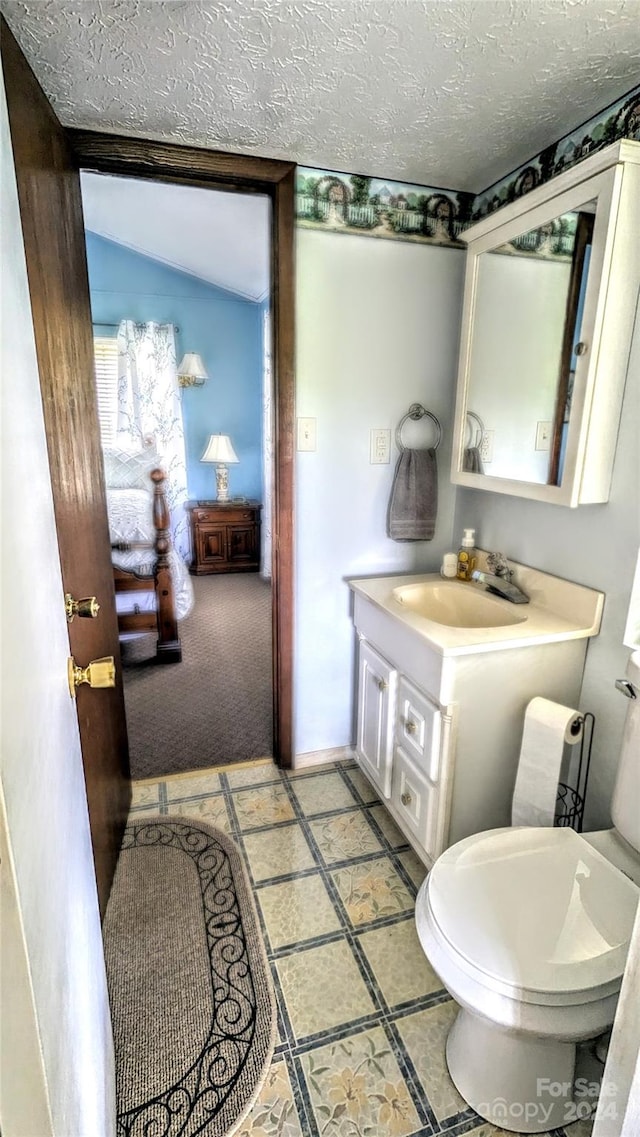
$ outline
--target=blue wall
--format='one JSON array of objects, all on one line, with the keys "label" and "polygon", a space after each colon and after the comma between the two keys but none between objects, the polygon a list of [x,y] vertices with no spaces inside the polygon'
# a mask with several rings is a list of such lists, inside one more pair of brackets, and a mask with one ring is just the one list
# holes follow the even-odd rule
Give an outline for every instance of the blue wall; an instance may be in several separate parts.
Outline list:
[{"label": "blue wall", "polygon": [[[215,498],[215,468],[199,461],[210,433],[229,434],[240,462],[229,468],[230,495],[262,500],[262,314],[263,306],[237,297],[198,278],[165,265],[87,231],[86,237],[93,324],[116,324],[125,317],[140,322],[174,323],[180,329],[176,336],[177,363],[186,351],[199,352],[210,377],[202,388],[182,389],[182,398],[189,494],[192,499]],[[107,335],[107,330],[96,325],[95,332]]]}]

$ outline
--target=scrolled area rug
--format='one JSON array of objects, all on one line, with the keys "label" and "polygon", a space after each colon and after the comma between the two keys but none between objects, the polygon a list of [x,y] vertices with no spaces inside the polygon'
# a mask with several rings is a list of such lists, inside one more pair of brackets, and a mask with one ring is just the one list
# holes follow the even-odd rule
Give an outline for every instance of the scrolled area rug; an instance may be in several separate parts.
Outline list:
[{"label": "scrolled area rug", "polygon": [[127,826],[104,922],[103,932],[115,1049],[118,1128],[116,1137],[221,1137],[232,1134],[246,1115],[266,1077],[275,1042],[276,1020],[274,995],[257,914],[242,860],[233,842],[213,827],[181,817],[146,817]]}]

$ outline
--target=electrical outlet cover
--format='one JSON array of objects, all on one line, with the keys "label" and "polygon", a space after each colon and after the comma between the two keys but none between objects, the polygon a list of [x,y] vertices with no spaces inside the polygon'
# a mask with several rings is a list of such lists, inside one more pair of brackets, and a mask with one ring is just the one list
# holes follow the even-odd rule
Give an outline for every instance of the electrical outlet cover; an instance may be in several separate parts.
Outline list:
[{"label": "electrical outlet cover", "polygon": [[493,459],[494,431],[492,430],[485,430],[482,435],[480,446],[480,455],[483,462],[490,463]]}]

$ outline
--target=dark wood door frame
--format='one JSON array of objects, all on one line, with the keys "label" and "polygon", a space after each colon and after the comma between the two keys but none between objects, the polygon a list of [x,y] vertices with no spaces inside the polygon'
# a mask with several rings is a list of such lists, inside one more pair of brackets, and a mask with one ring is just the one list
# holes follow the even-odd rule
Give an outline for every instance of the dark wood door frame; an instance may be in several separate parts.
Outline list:
[{"label": "dark wood door frame", "polygon": [[268,194],[272,203],[271,244],[271,303],[273,336],[274,452],[272,592],[274,752],[281,766],[290,767],[293,760],[293,570],[294,440],[294,163],[72,129],[67,132],[79,169],[228,191]]}]

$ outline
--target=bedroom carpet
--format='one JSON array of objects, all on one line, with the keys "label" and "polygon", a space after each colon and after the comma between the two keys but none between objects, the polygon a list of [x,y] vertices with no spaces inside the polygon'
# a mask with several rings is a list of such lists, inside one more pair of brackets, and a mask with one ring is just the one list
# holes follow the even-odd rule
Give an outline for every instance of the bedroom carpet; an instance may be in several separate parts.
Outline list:
[{"label": "bedroom carpet", "polygon": [[123,676],[132,778],[141,779],[269,756],[273,753],[271,627],[271,586],[257,574],[227,574],[193,579],[196,602],[190,614],[179,626],[183,652],[181,664],[155,665],[155,637],[143,636],[122,643]]},{"label": "bedroom carpet", "polygon": [[162,1133],[166,1137],[220,1137],[232,1133],[251,1105],[265,1079],[275,1044],[276,1012],[271,978],[255,906],[241,856],[233,841],[213,827],[189,818],[150,816],[132,821],[126,829],[103,930],[115,1050],[117,1106],[117,1137]]}]

